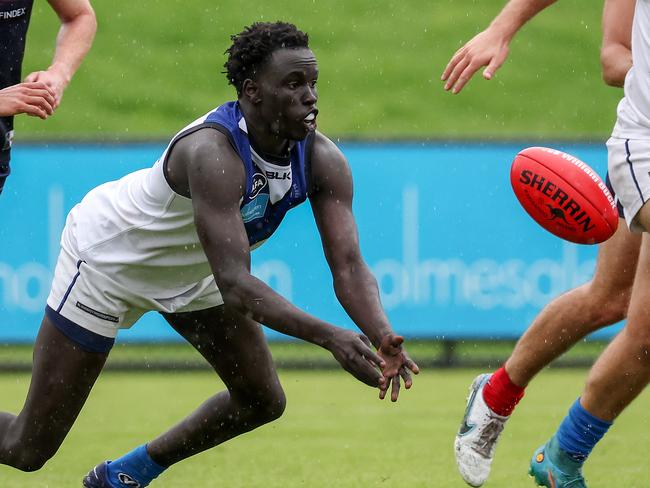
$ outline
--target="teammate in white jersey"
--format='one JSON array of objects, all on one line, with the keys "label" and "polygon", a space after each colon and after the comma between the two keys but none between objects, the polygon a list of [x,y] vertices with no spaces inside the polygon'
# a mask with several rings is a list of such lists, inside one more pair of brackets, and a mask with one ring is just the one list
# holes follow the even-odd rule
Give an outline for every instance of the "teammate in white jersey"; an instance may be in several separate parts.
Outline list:
[{"label": "teammate in white jersey", "polygon": [[[600,246],[595,274],[590,282],[560,296],[546,306],[519,341],[504,366],[492,374],[479,376],[472,385],[465,415],[455,442],[455,453],[460,473],[468,484],[479,487],[487,480],[497,441],[505,424],[524,392],[525,387],[541,369],[587,334],[625,318],[632,291],[642,237],[631,232],[621,223],[614,237]],[[598,409],[585,396],[573,408],[553,441],[536,452],[530,471],[543,486],[564,487],[585,487],[581,472],[581,464],[608,427],[613,417]],[[447,90],[457,94],[481,67],[486,66],[482,76],[489,80],[506,59],[511,39],[524,23],[554,1],[527,1],[511,0],[485,31],[481,32],[457,51],[441,75]],[[606,0],[603,16],[603,40],[601,52],[604,79],[609,85],[622,86],[627,72],[626,92],[637,66],[632,71],[632,44],[631,35],[635,0]],[[620,162],[622,156],[612,153],[610,144],[610,163]],[[616,380],[622,379],[614,366],[610,372]],[[623,191],[620,185],[615,185],[616,192]],[[634,37],[639,36],[636,23]],[[633,99],[638,99],[640,94],[635,92]],[[641,266],[649,264],[642,258]],[[630,106],[623,100],[621,107]],[[618,214],[623,217],[622,206]]]},{"label": "teammate in white jersey", "polygon": [[[115,461],[101,463],[82,480],[86,488],[144,487],[171,465],[281,416],[286,401],[259,323],[326,348],[357,379],[379,390],[380,399],[388,393],[396,402],[402,380],[408,389],[418,368],[401,347],[402,338],[394,334],[381,305],[377,285],[361,255],[352,210],[352,180],[345,157],[331,141],[316,131],[318,66],[305,34],[289,23],[255,23],[233,38],[225,67],[229,82],[236,87],[238,101],[224,104],[179,132],[155,165],[94,189],[70,212],[61,241],[62,247],[46,312],[35,345],[32,381],[24,408],[18,415],[0,414],[0,462],[27,471],[37,470],[56,452],[79,413],[107,357],[118,329],[131,326],[147,309],[160,311],[172,327],[202,354],[228,388],[212,397],[170,430]],[[339,301],[367,337],[327,323],[295,307],[250,273],[250,250],[272,235],[287,211],[309,197]]]}]

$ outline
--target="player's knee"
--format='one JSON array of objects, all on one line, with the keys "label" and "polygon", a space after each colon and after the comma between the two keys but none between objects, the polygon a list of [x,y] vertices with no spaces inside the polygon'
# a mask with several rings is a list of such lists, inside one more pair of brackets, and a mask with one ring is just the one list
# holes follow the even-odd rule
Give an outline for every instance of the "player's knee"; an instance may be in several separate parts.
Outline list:
[{"label": "player's knee", "polygon": [[595,323],[600,327],[605,327],[614,324],[623,320],[626,318],[630,299],[629,294],[624,295],[614,296],[607,301],[601,303],[604,303],[598,309],[598,317]]},{"label": "player's knee", "polygon": [[246,422],[256,425],[261,425],[278,419],[284,412],[286,405],[286,398],[282,387],[278,384],[266,387],[263,391],[257,391],[253,394],[236,395],[235,400],[240,406],[239,411],[241,415],[248,417]]},{"label": "player's knee", "polygon": [[286,397],[282,388],[278,385],[269,389],[258,401],[255,409],[256,411],[256,417],[263,423],[271,422],[281,417],[285,410],[286,406]]},{"label": "player's knee", "polygon": [[35,449],[30,449],[20,453],[20,455],[11,460],[10,465],[15,468],[24,472],[34,472],[40,470],[52,457],[54,453],[50,453]]},{"label": "player's knee", "polygon": [[623,320],[626,318],[631,296],[631,288],[612,290],[608,291],[605,296],[602,289],[594,290],[595,286],[591,286],[592,293],[591,294],[592,305],[590,308],[593,315],[591,319],[594,330],[614,324]]},{"label": "player's knee", "polygon": [[637,326],[636,322],[627,325],[625,329],[621,333],[626,335],[628,345],[628,349],[634,349],[629,351],[642,362],[650,368],[650,330],[646,327]]}]

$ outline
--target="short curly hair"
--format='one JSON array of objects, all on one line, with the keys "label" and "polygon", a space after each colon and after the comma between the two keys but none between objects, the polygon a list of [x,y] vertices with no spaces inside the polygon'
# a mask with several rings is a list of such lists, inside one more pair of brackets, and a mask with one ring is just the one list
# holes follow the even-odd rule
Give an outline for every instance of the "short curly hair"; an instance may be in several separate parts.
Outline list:
[{"label": "short curly hair", "polygon": [[284,48],[308,48],[309,35],[301,31],[293,24],[280,21],[276,22],[257,22],[245,28],[241,33],[230,36],[233,43],[225,52],[229,57],[224,65],[229,83],[235,87],[238,97],[241,96],[244,80],[254,78],[274,51]]}]

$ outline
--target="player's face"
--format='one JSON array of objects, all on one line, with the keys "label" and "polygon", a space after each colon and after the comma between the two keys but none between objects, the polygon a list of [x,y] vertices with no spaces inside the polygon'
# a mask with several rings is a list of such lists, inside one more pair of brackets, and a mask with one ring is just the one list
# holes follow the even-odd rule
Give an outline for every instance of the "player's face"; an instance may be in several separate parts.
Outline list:
[{"label": "player's face", "polygon": [[318,69],[316,59],[312,51],[306,48],[292,49],[279,49],[273,53],[260,74],[258,80],[262,102],[260,107],[262,117],[270,126],[272,133],[284,138],[295,140],[302,140],[312,131],[316,130],[316,119],[318,112],[316,107],[317,97],[316,84],[318,76]]}]

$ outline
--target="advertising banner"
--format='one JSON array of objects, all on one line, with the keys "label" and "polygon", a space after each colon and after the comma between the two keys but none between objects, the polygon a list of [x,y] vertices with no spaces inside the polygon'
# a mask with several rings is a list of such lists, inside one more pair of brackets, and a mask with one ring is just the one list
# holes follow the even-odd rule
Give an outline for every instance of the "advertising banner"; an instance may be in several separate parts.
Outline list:
[{"label": "advertising banner", "polygon": [[[354,208],[363,255],[379,282],[383,304],[395,329],[412,338],[513,338],[519,336],[542,307],[555,296],[590,279],[594,269],[596,246],[573,245],[548,234],[523,212],[510,187],[509,166],[518,151],[532,144],[386,143],[344,143],[339,145],[349,160],[355,184]],[[103,145],[89,144],[15,145],[11,175],[0,198],[2,253],[0,257],[0,342],[32,341],[39,327],[59,247],[59,237],[67,213],[92,187],[153,164],[164,148],[163,144]],[[354,326],[336,300],[309,202],[290,212],[274,236],[253,254],[253,272],[296,305],[330,322],[347,327]],[[120,341],[181,340],[157,313],[148,313],[133,329],[120,333]],[[569,152],[589,164],[604,177],[606,166],[606,150],[603,144],[543,144]],[[269,331],[269,338],[280,338],[279,334]],[[612,328],[600,336],[612,335]]]}]

